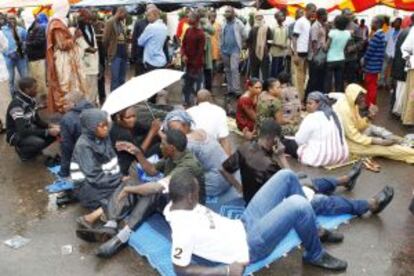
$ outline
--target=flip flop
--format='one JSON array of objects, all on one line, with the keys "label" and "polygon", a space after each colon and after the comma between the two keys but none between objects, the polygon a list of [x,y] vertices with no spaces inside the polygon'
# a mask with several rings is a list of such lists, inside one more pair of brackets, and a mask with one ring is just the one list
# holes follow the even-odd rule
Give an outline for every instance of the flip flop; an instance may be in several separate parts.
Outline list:
[{"label": "flip flop", "polygon": [[380,171],[380,167],[377,166],[377,164],[375,164],[368,158],[364,159],[363,158],[362,162],[365,168],[370,171],[377,173],[381,172]]}]

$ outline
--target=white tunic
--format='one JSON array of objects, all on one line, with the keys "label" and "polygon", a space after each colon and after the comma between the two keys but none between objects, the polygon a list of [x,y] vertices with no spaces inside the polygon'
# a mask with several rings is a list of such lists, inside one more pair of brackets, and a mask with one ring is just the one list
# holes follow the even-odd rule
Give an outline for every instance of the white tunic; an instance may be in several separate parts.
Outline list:
[{"label": "white tunic", "polygon": [[298,151],[299,161],[304,164],[316,167],[340,164],[348,160],[349,153],[347,143],[344,136],[344,132],[342,129],[342,143],[341,140],[340,133],[333,119],[328,120],[328,119],[322,111],[317,111],[306,116],[302,122],[298,131],[295,136],[295,140],[299,146]]}]

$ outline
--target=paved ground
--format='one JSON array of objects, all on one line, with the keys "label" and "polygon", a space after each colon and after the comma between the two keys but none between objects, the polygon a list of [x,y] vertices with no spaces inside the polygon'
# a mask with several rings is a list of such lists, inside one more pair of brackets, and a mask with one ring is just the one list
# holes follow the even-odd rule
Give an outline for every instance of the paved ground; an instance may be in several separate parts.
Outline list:
[{"label": "paved ground", "polygon": [[[43,190],[44,186],[52,182],[52,178],[43,165],[40,158],[37,162],[21,163],[4,140],[4,135],[0,140],[0,183],[2,191],[0,195],[0,242],[18,234],[28,238],[32,241],[24,247],[16,250],[11,249],[0,243],[0,275],[144,275],[157,275],[145,260],[128,248],[112,259],[105,261],[97,259],[92,253],[96,245],[86,243],[76,238],[74,219],[85,212],[79,206],[74,205],[58,210],[51,204],[47,194]],[[412,166],[392,161],[378,160],[384,169],[378,174],[364,171],[354,191],[346,195],[357,198],[366,198],[376,193],[385,185],[392,185],[396,191],[395,199],[389,207],[378,216],[354,219],[351,224],[341,226],[339,230],[345,234],[345,241],[337,246],[327,246],[328,250],[335,255],[349,261],[348,271],[340,275],[414,275],[414,216],[410,215],[407,209],[413,187],[414,171]],[[296,249],[287,257],[267,268],[256,275],[331,275],[324,271],[302,265],[300,252]],[[396,120],[390,119],[383,108],[378,122],[383,123],[393,131],[399,134],[407,133]],[[73,246],[73,254],[62,256],[61,247],[69,244]],[[326,174],[325,170],[317,170],[300,167],[301,171],[306,171],[312,175]],[[332,172],[338,175],[346,171],[345,169]],[[300,168],[295,162],[291,162],[294,167]],[[382,101],[381,106],[385,108],[386,102]]]}]

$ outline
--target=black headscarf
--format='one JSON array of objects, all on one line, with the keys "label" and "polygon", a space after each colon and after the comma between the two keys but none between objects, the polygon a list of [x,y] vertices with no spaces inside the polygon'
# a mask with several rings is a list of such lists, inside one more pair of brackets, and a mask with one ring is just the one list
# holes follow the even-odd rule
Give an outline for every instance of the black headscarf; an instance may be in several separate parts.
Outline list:
[{"label": "black headscarf", "polygon": [[99,154],[103,155],[107,155],[111,151],[113,151],[112,145],[109,136],[103,139],[99,139],[96,135],[96,130],[99,124],[107,120],[108,116],[106,112],[96,108],[90,108],[92,109],[87,109],[82,112],[80,116],[80,120],[82,129],[82,135],[86,137],[90,141],[94,151]]}]

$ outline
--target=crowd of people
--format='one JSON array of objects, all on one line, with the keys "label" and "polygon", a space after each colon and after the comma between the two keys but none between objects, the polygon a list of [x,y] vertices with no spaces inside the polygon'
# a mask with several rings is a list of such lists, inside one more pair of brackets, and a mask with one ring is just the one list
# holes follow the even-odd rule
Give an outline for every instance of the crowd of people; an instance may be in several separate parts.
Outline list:
[{"label": "crowd of people", "polygon": [[[62,194],[60,199],[77,200],[89,213],[76,219],[78,237],[88,242],[101,242],[96,251],[98,257],[109,258],[123,248],[134,230],[154,213],[162,213],[172,229],[172,261],[177,274],[242,275],[247,264],[266,258],[291,229],[295,229],[305,249],[303,260],[309,264],[331,270],[346,270],[347,262],[329,254],[321,244],[325,242],[338,243],[344,239],[341,233],[322,228],[316,221],[316,215],[352,214],[358,216],[381,213],[393,199],[394,189],[388,185],[369,199],[353,199],[333,194],[336,189],[353,190],[364,167],[378,171],[379,165],[370,157],[382,157],[414,164],[414,150],[404,139],[375,124],[378,84],[391,93],[392,103],[391,112],[398,115],[406,126],[414,124],[414,27],[414,17],[389,21],[385,16],[374,16],[370,29],[347,8],[330,23],[327,11],[312,4],[296,11],[295,20],[287,24],[285,10],[276,11],[274,26],[268,25],[262,12],[256,12],[248,23],[231,7],[225,7],[223,24],[219,23],[216,11],[205,8],[184,10],[174,37],[170,39],[166,23],[160,10],[154,4],[147,4],[143,18],[135,21],[131,33],[125,23],[129,13],[119,6],[107,21],[98,20],[97,14],[87,9],[78,10],[76,24],[68,22],[68,5],[56,4],[54,15],[49,18],[41,12],[27,29],[15,15],[0,16],[0,89],[3,96],[0,102],[0,119],[8,141],[22,161],[33,160],[54,142],[60,143],[60,176],[74,182],[75,190]],[[109,114],[98,108],[106,99],[105,77],[110,77],[110,92],[123,85],[131,68],[135,76],[170,66],[176,61],[184,72],[181,108],[169,106],[157,119],[139,120],[148,114],[134,105],[115,114]],[[286,156],[312,167],[342,165],[355,158],[361,158],[346,175],[335,177],[320,176],[315,179],[291,170]],[[244,199],[247,207],[239,220],[228,219],[210,210],[206,198],[230,194]],[[235,115],[216,104],[212,92],[218,79],[224,79],[226,86],[225,96],[236,100]],[[238,131],[247,141],[235,149],[231,141],[228,115],[234,115]],[[192,265],[192,254],[223,265],[214,267]],[[139,184],[134,168],[138,165],[152,181]],[[59,122],[51,124],[39,110],[46,106],[49,114],[58,114]],[[155,110],[159,105],[155,97],[150,99]],[[149,162],[156,155],[160,161]]]}]

